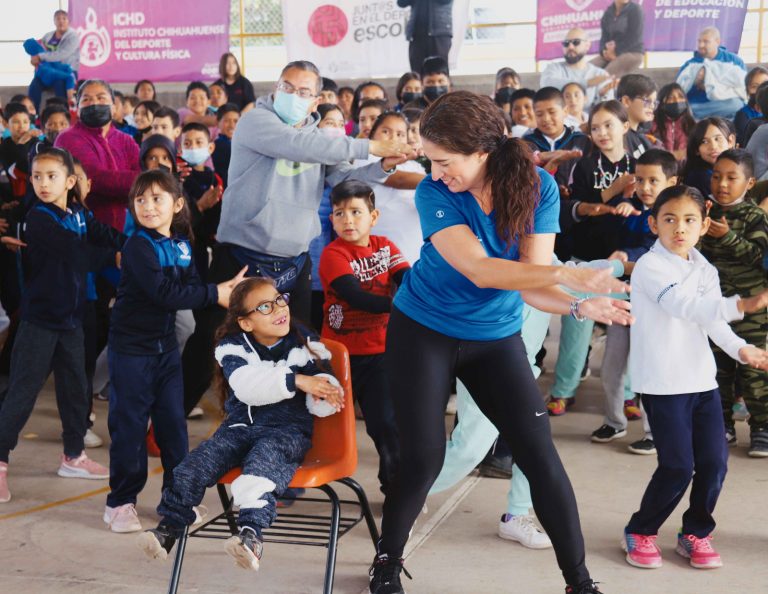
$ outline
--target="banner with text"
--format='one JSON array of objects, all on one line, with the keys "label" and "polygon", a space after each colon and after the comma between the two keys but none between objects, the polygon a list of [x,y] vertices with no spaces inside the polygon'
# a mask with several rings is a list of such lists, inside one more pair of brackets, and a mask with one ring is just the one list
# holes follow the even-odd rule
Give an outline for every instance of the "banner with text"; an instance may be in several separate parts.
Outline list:
[{"label": "banner with text", "polygon": [[[698,34],[706,26],[716,26],[721,32],[722,42],[730,51],[737,52],[739,48],[749,0],[639,0],[635,3],[642,5],[644,16],[644,43],[646,51],[696,51]],[[563,54],[561,42],[569,30],[576,27],[584,29],[592,42],[590,53],[597,53],[601,36],[600,21],[606,9],[614,4],[613,0],[539,0],[537,7],[537,35],[536,60],[560,59]]]},{"label": "banner with text", "polygon": [[229,2],[211,2],[207,0],[167,0],[160,2],[153,0],[69,0],[70,25],[80,36],[81,46],[79,79],[100,78],[110,82],[135,82],[142,79],[149,79],[156,82],[206,80],[219,78],[218,67],[221,55],[229,51],[229,29],[230,9]]},{"label": "banner with text", "polygon": [[537,31],[536,60],[543,60],[559,59],[563,57],[562,42],[569,30],[577,27],[584,29],[588,37],[592,42],[590,53],[597,53],[599,49],[599,42],[601,35],[600,24],[602,16],[608,6],[613,4],[613,0],[539,0],[537,7]]},{"label": "banner with text", "polygon": [[[368,78],[378,76],[398,76],[409,70],[408,46],[405,31],[410,9],[399,8],[395,0],[305,0],[301,2],[283,0],[282,5],[283,10],[284,38],[289,61],[304,59],[315,63],[323,76],[331,78]],[[453,0],[453,40],[449,60],[451,67],[455,66],[458,53],[465,34],[469,0]]]},{"label": "banner with text", "polygon": [[647,51],[696,51],[698,34],[705,27],[716,26],[721,33],[721,42],[730,52],[738,52],[747,11],[748,0],[641,0],[645,17],[644,42]]}]

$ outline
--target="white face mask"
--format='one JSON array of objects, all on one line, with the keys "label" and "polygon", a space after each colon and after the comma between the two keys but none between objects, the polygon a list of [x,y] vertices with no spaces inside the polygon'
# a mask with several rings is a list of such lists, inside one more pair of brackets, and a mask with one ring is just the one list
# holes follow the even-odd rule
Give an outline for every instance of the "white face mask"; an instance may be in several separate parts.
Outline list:
[{"label": "white face mask", "polygon": [[192,166],[197,166],[205,162],[209,156],[209,150],[205,147],[190,149],[188,148],[182,149],[182,159]]},{"label": "white face mask", "polygon": [[344,128],[329,127],[320,128],[321,133],[329,137],[338,137],[345,136],[346,133]]}]

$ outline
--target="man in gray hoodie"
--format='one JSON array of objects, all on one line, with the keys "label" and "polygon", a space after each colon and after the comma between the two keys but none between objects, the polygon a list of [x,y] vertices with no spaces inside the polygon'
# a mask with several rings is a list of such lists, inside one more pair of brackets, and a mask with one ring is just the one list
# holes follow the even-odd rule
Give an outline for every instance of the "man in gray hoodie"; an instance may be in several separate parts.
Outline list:
[{"label": "man in gray hoodie", "polygon": [[[322,81],[315,65],[306,61],[290,62],[283,70],[274,94],[257,100],[256,107],[241,117],[232,139],[232,154],[228,175],[228,186],[222,198],[222,210],[210,273],[210,282],[218,282],[217,278],[231,278],[230,272],[248,266],[248,276],[266,276],[273,279],[279,291],[291,293],[290,311],[297,319],[308,321],[311,301],[311,264],[308,252],[309,242],[320,233],[318,210],[325,182],[332,186],[350,177],[369,182],[383,182],[399,163],[415,156],[405,143],[325,136],[317,126],[320,118],[316,112]],[[213,332],[224,316],[224,309],[213,308],[196,313],[197,326],[183,353],[186,412],[193,408],[210,383],[213,366]],[[383,157],[380,161],[353,170],[350,162],[355,159],[367,159],[370,154]]]}]

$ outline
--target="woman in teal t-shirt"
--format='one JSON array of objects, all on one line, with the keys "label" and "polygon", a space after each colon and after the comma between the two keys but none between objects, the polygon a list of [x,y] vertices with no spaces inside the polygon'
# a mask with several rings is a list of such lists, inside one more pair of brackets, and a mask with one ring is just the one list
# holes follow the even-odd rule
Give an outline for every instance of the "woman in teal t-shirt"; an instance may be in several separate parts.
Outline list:
[{"label": "woman in teal t-shirt", "polygon": [[552,176],[534,166],[529,150],[520,142],[506,137],[503,115],[489,98],[461,90],[439,98],[426,110],[420,125],[425,154],[432,162],[432,175],[417,186],[416,199],[424,240],[421,255],[397,293],[388,329],[386,355],[391,390],[402,448],[399,479],[386,494],[379,551],[371,569],[371,594],[400,594],[403,550],[411,529],[443,464],[445,448],[444,414],[452,377],[458,377],[510,446],[514,459],[530,481],[535,511],[551,540],[570,594],[599,593],[585,566],[583,541],[575,498],[568,478],[552,442],[548,415],[528,362],[520,333],[523,301],[540,310],[608,323],[631,324],[627,303],[604,298],[574,299],[557,285],[587,293],[624,292],[625,285],[609,276],[611,272],[551,266],[555,234],[559,231],[559,193]]}]

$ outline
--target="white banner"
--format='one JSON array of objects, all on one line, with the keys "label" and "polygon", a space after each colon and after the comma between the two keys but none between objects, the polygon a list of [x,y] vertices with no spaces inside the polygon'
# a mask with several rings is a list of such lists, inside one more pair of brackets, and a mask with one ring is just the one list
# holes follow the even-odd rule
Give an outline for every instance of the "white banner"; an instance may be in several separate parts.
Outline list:
[{"label": "white banner", "polygon": [[[365,78],[398,76],[410,70],[405,29],[410,9],[399,8],[395,0],[283,0],[283,33],[289,61],[308,59],[317,65],[322,75],[331,78]],[[457,57],[466,29],[469,0],[453,0],[453,40],[449,60],[451,67],[455,67]]]}]

